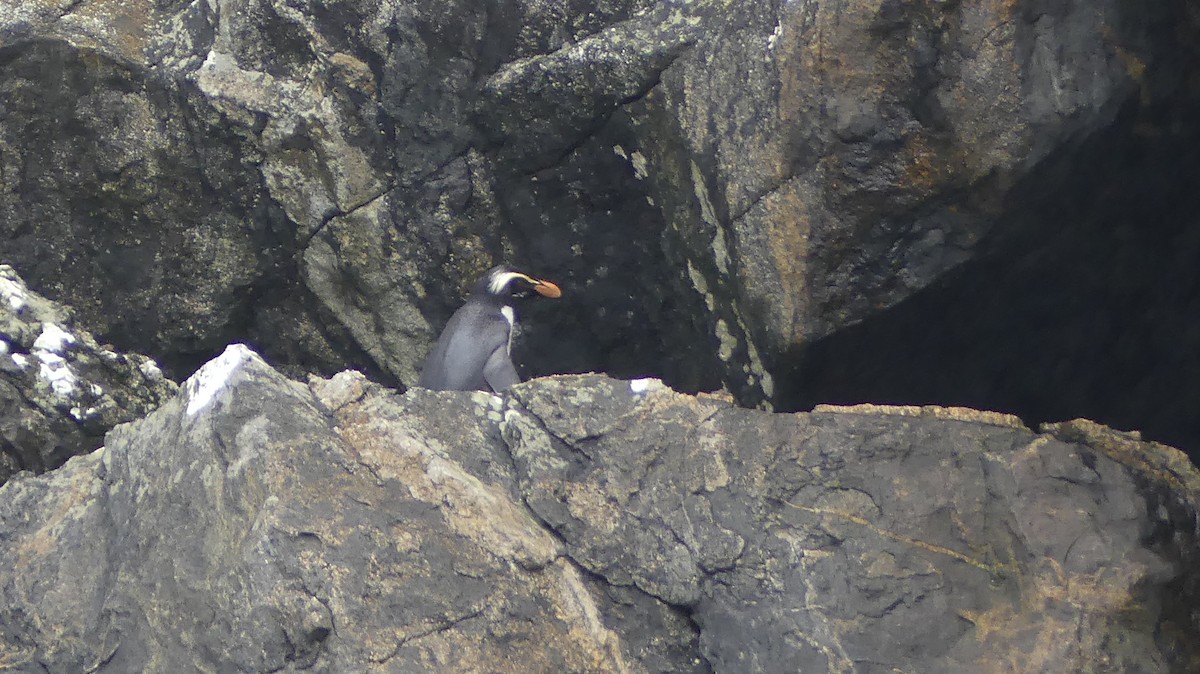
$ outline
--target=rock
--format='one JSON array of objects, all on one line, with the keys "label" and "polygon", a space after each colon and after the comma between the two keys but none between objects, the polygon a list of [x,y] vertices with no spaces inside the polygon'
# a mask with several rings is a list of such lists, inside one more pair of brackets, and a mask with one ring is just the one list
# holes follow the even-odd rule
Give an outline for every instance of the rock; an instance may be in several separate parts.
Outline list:
[{"label": "rock", "polygon": [[[1044,8],[1041,3],[753,2],[610,0],[599,3],[528,1],[512,3],[382,1],[53,2],[20,0],[0,11],[0,188],[0,248],[37,291],[74,306],[84,327],[125,348],[155,354],[170,372],[185,375],[231,340],[252,341],[293,375],[356,366],[391,384],[411,385],[426,350],[477,275],[500,260],[560,282],[569,301],[528,321],[516,357],[527,375],[598,370],[622,376],[658,375],[685,390],[728,388],[743,405],[793,404],[793,368],[806,345],[897,304],[974,257],[979,240],[1024,211],[1016,187],[1049,155],[1071,157],[1080,138],[1109,127],[1121,108],[1149,106],[1184,89],[1193,61],[1187,40],[1161,27],[1189,25],[1182,2],[1132,13],[1115,0]],[[1062,181],[1049,180],[1034,192],[1053,196]]]},{"label": "rock", "polygon": [[719,398],[678,395],[655,380],[620,381],[594,375],[538,379],[505,395],[414,390],[400,396],[350,372],[302,385],[284,378],[246,348],[234,345],[188,380],[177,396],[144,419],[112,430],[104,448],[40,477],[21,476],[0,488],[0,664],[15,671],[433,671],[548,672],[1073,671],[1186,672],[1200,662],[1194,616],[1200,475],[1177,451],[1078,420],[1033,433],[1006,415],[947,408],[825,407],[808,414],[772,414],[735,408]]},{"label": "rock", "polygon": [[614,585],[634,587],[686,610],[700,629],[700,652],[715,671],[1026,671],[1192,671],[1200,661],[1189,641],[1196,632],[1195,587],[1197,472],[1181,453],[1081,421],[1050,427],[1039,436],[1006,415],[945,408],[819,407],[811,414],[771,415],[738,409],[716,400],[680,396],[663,389],[593,377],[545,379],[515,388],[503,424],[528,505],[561,536],[571,558]]},{"label": "rock", "polygon": [[104,434],[117,425],[144,416],[176,392],[176,384],[165,378],[154,361],[143,355],[118,353],[109,346],[99,344],[88,332],[79,329],[70,311],[31,291],[9,265],[0,265],[0,484],[18,471],[42,472],[56,468],[72,456],[88,453],[102,445]]},{"label": "rock", "polygon": [[[502,672],[689,671],[693,665],[678,658],[694,650],[695,630],[678,612],[643,594],[607,590],[562,554],[562,544],[514,497],[494,419],[497,406],[486,394],[401,398],[350,373],[305,387],[285,379],[245,347],[233,346],[190,378],[177,397],[143,420],[114,429],[103,448],[44,477],[15,479],[0,488],[1,558],[9,570],[0,581],[0,663],[15,671],[184,671],[233,668],[251,671],[421,671]],[[462,441],[466,460],[498,466],[475,476],[455,456]],[[626,639],[610,623],[638,625],[639,633]]]},{"label": "rock", "polygon": [[[676,264],[687,269],[689,286],[706,300],[708,331],[717,337],[727,385],[743,403],[777,400],[777,383],[801,346],[897,304],[975,255],[977,244],[996,226],[1022,210],[1024,202],[1007,196],[1051,152],[1072,154],[1077,139],[1110,126],[1121,108],[1149,100],[1149,87],[1167,96],[1182,73],[1159,56],[1174,49],[1171,39],[1155,40],[1150,20],[1131,19],[1118,2],[1066,2],[1047,12],[1034,2],[846,2],[765,4],[689,3],[693,17],[705,27],[695,45],[663,71],[660,84],[629,108],[639,144],[625,147],[662,211]],[[1057,194],[1059,182],[1037,184],[1036,194]],[[1150,61],[1160,65],[1154,83],[1144,77]]]}]

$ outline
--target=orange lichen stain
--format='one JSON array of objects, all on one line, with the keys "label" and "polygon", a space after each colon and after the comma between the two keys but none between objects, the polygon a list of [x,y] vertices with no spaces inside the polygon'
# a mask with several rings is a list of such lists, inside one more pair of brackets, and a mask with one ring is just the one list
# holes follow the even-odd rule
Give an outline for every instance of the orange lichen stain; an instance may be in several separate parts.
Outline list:
[{"label": "orange lichen stain", "polygon": [[332,54],[330,62],[338,78],[352,88],[358,91],[371,95],[377,94],[377,88],[373,74],[368,65],[351,55],[340,52]]},{"label": "orange lichen stain", "polygon": [[1140,55],[1126,48],[1115,34],[1111,26],[1105,25],[1102,30],[1103,41],[1109,45],[1131,80],[1138,85],[1140,93],[1140,102],[1143,106],[1148,105],[1152,102],[1150,88],[1147,84],[1146,79],[1147,65]]},{"label": "orange lichen stain", "polygon": [[942,154],[931,147],[927,139],[921,135],[912,135],[901,151],[901,160],[904,166],[901,187],[925,192],[933,189],[946,180],[949,168]]},{"label": "orange lichen stain", "polygon": [[785,291],[782,296],[773,298],[783,318],[786,334],[781,335],[786,341],[797,342],[802,340],[803,323],[808,311],[807,265],[811,224],[808,209],[794,189],[786,187],[773,194],[765,203],[765,215],[763,220],[767,233],[766,239],[778,282]]},{"label": "orange lichen stain", "polygon": [[903,167],[899,187],[920,193],[929,193],[956,181],[960,181],[973,172],[970,153],[963,145],[940,142],[923,133],[916,133],[908,137],[905,144],[899,152],[898,157]]},{"label": "orange lichen stain", "polygon": [[1020,577],[1020,592],[1017,601],[1001,603],[982,611],[965,610],[959,612],[959,616],[973,624],[975,640],[988,646],[987,652],[999,656],[986,658],[982,663],[985,674],[1013,674],[1038,671],[1090,671],[1097,663],[1097,654],[1106,652],[1105,642],[1114,631],[1124,632],[1130,623],[1153,619],[1130,592],[1140,578],[1139,566],[1133,565],[1116,565],[1088,574],[1070,574],[1054,559],[1044,558],[1028,573]]},{"label": "orange lichen stain", "polygon": [[1001,20],[998,24],[1010,21],[1017,16],[1020,10],[1025,4],[1024,0],[999,0],[999,10],[996,14]]},{"label": "orange lichen stain", "polygon": [[1084,444],[1151,481],[1161,484],[1181,498],[1190,493],[1194,498],[1200,496],[1200,474],[1184,453],[1177,449],[1159,443],[1143,441],[1135,435],[1120,432],[1086,419],[1076,419],[1071,421],[1042,425],[1041,430],[1052,435],[1065,442]]},{"label": "orange lichen stain", "polygon": [[96,41],[110,46],[131,63],[144,63],[149,28],[159,17],[151,0],[97,0],[81,5],[67,16],[73,20],[86,26],[90,34],[95,36]]},{"label": "orange lichen stain", "polygon": [[60,543],[61,529],[67,522],[76,516],[76,509],[92,499],[97,488],[98,481],[92,473],[80,470],[71,475],[71,481],[62,485],[54,502],[54,510],[46,516],[40,528],[18,547],[16,553],[16,565],[18,569],[24,568],[33,560],[50,556]]}]

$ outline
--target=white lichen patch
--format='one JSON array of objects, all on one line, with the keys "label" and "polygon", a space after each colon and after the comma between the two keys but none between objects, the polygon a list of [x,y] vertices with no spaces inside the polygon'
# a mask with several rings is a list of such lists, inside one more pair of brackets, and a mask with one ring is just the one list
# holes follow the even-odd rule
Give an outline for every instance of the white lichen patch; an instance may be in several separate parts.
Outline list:
[{"label": "white lichen patch", "polygon": [[775,48],[778,39],[782,33],[782,24],[777,24],[772,34],[767,37],[767,46],[768,50],[772,50]]},{"label": "white lichen patch", "polygon": [[648,175],[648,164],[644,155],[637,151],[627,152],[620,144],[612,146],[613,152],[618,156],[630,162],[634,171],[635,178],[639,180],[645,179]]},{"label": "white lichen patch", "polygon": [[0,339],[0,355],[5,355],[9,353],[11,348],[8,342],[4,340]]},{"label": "white lichen patch", "polygon": [[0,265],[0,296],[5,300],[12,311],[17,312],[26,305],[28,298],[28,293],[26,288],[10,265]]},{"label": "white lichen patch", "polygon": [[[774,394],[773,377],[766,369],[748,326],[736,306],[731,306],[733,318],[741,334],[745,339],[745,345],[749,363],[743,365],[743,370],[747,375],[747,384],[760,390],[768,399]],[[718,357],[726,363],[733,355],[740,341],[738,336],[734,334],[726,320],[722,318],[716,321],[714,331],[718,341]],[[716,297],[710,292],[707,280],[698,268],[688,259],[687,264],[687,272],[694,288],[702,296],[709,311],[713,313],[716,309]],[[763,402],[763,409],[771,409],[770,404]]]},{"label": "white lichen patch", "polygon": [[648,176],[648,164],[644,155],[640,152],[634,151],[630,156],[630,160],[634,170],[635,178],[642,180]]},{"label": "white lichen patch", "polygon": [[58,354],[62,354],[68,344],[74,344],[76,340],[74,336],[64,330],[56,324],[52,323],[44,323],[42,326],[42,332],[35,341],[32,347],[34,351],[43,351]]},{"label": "white lichen patch", "polygon": [[[748,331],[747,334],[747,349],[752,372],[756,375],[758,380],[760,389],[768,399],[774,395],[774,389],[773,376],[766,370],[755,344]],[[764,409],[774,409],[769,406]]]},{"label": "white lichen patch", "polygon": [[139,366],[140,372],[147,378],[155,381],[163,379],[163,373],[155,361],[151,359],[148,359]]},{"label": "white lichen patch", "polygon": [[715,333],[718,339],[718,357],[724,362],[728,362],[732,355],[737,344],[737,340],[729,330],[728,325],[724,319],[717,319],[715,327]]},{"label": "white lichen patch", "polygon": [[702,220],[708,225],[713,228],[714,234],[712,250],[714,254],[713,258],[719,273],[723,276],[728,276],[730,262],[725,232],[718,219],[702,171],[694,160],[691,164],[691,174],[694,193],[700,208]]},{"label": "white lichen patch", "polygon": [[687,262],[687,271],[694,288],[703,297],[707,307],[710,312],[715,309],[715,298],[709,290],[707,282],[703,275],[690,259]]},{"label": "white lichen patch", "polygon": [[250,360],[260,358],[251,350],[243,344],[232,344],[218,357],[208,362],[185,382],[188,400],[186,415],[192,416],[205,409],[215,398],[220,391],[226,387],[231,377],[239,367]]},{"label": "white lichen patch", "polygon": [[28,367],[28,358],[25,354],[19,353],[15,353],[11,355],[12,362],[23,370]]}]

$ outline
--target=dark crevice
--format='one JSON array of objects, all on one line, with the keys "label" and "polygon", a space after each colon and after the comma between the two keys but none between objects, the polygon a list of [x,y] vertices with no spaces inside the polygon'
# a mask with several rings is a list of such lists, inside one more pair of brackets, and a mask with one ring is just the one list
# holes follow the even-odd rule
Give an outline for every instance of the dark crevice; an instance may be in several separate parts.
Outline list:
[{"label": "dark crevice", "polygon": [[427,629],[401,639],[396,645],[394,649],[382,658],[370,660],[375,664],[385,664],[397,656],[406,645],[424,638],[453,629],[458,625],[469,620],[480,617],[484,613],[484,609],[480,608],[458,617],[448,617]]},{"label": "dark crevice", "polygon": [[[782,410],[804,410],[818,403],[942,404],[1015,413],[1029,425],[1084,416],[1116,428],[1142,430],[1148,438],[1200,453],[1200,288],[1199,192],[1194,188],[1200,171],[1200,131],[1172,122],[1179,112],[1159,118],[1131,104],[1110,128],[1058,150],[1012,190],[1004,216],[981,246],[976,258],[905,301],[788,356],[795,365],[776,378]],[[1182,118],[1195,119],[1200,110],[1189,109]]]}]

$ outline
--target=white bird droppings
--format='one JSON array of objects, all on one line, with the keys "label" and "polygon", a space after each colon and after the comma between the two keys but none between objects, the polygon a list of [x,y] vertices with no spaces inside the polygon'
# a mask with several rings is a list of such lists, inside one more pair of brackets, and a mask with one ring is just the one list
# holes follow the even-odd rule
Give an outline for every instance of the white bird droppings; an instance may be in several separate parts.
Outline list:
[{"label": "white bird droppings", "polygon": [[71,416],[80,421],[82,421],[97,414],[99,408],[93,406],[85,409],[82,409],[78,407],[72,407],[70,411]]},{"label": "white bird droppings", "polygon": [[26,289],[22,283],[20,283],[11,267],[4,265],[0,267],[0,294],[7,302],[12,311],[18,311],[24,307],[27,301],[27,293]]},{"label": "white bird droppings", "polygon": [[221,355],[205,364],[186,381],[188,400],[186,415],[192,416],[206,408],[214,399],[219,391],[226,386],[231,376],[244,363],[259,356],[243,344],[233,344],[228,346]]},{"label": "white bird droppings", "polygon": [[651,378],[642,378],[629,381],[629,386],[632,393],[637,394],[643,394],[650,390],[651,387],[659,383],[657,379]]},{"label": "white bird droppings", "polygon": [[63,358],[57,354],[46,352],[37,352],[35,354],[41,362],[39,369],[39,376],[46,380],[55,394],[61,397],[68,398],[75,391],[77,379]]},{"label": "white bird droppings", "polygon": [[778,39],[782,34],[783,28],[781,24],[778,24],[773,31],[767,38],[767,50],[773,50],[777,43]]},{"label": "white bird droppings", "polygon": [[67,345],[75,343],[75,337],[54,323],[47,322],[42,324],[42,332],[32,345],[31,354],[40,361],[39,376],[47,382],[54,393],[63,398],[69,398],[75,393],[78,381],[77,377],[61,354],[65,351]]},{"label": "white bird droppings", "polygon": [[33,350],[41,350],[61,355],[66,345],[75,343],[75,337],[65,331],[56,324],[47,322],[42,324],[42,332],[33,344]]},{"label": "white bird droppings", "polygon": [[634,170],[635,178],[639,180],[643,180],[648,176],[648,172],[647,168],[648,164],[644,155],[637,151],[633,151],[630,156],[630,160]]}]

